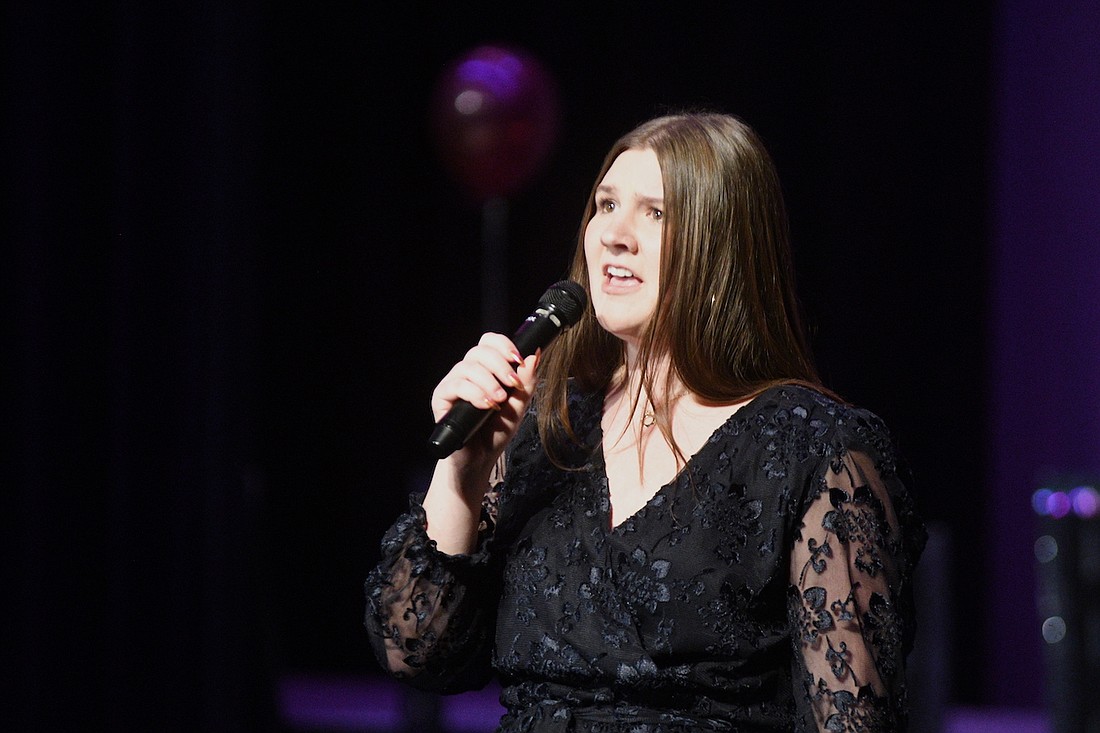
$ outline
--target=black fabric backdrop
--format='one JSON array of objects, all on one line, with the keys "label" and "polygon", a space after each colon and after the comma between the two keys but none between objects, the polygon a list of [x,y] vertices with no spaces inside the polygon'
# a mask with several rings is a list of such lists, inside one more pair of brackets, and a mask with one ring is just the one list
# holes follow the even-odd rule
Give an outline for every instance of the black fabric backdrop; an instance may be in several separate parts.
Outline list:
[{"label": "black fabric backdrop", "polygon": [[[604,151],[619,133],[664,108],[709,106],[744,116],[768,141],[786,185],[803,296],[823,372],[832,387],[887,419],[914,465],[925,514],[950,528],[954,542],[981,547],[984,432],[989,13],[984,4],[774,10],[770,4],[651,5],[441,10],[421,1],[388,8],[247,2],[151,5],[118,0],[84,8],[48,2],[3,10],[7,254],[4,275],[13,436],[7,443],[5,683],[10,729],[251,730],[275,728],[275,682],[284,672],[371,673],[376,669],[360,627],[362,577],[375,560],[380,533],[424,480],[431,386],[480,333],[478,284],[483,212],[443,170],[431,146],[431,91],[445,64],[480,43],[513,43],[537,55],[558,81],[563,115],[560,135],[547,166],[506,203],[509,329],[565,269],[589,185]],[[951,565],[957,631],[983,644],[981,599],[965,577],[984,562],[969,552]],[[952,659],[956,700],[976,703],[982,674],[965,651]]]}]

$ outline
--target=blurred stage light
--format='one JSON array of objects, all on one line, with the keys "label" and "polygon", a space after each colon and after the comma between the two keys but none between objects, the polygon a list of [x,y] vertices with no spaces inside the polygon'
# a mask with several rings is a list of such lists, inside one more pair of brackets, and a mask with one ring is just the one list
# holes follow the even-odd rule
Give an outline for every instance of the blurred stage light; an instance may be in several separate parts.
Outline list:
[{"label": "blurred stage light", "polygon": [[1093,482],[1066,481],[1061,485],[1047,485],[1032,493],[1031,502],[1037,521],[1037,534],[1033,545],[1037,584],[1035,601],[1041,623],[1039,633],[1043,641],[1047,704],[1053,733],[1090,733],[1100,730],[1100,698],[1092,690],[1092,684],[1100,675],[1100,493]]}]

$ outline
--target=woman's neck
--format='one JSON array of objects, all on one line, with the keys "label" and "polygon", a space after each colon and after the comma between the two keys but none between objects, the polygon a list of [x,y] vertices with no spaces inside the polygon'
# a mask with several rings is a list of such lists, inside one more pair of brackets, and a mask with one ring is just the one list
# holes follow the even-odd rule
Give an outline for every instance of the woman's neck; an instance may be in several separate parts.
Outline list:
[{"label": "woman's neck", "polygon": [[644,366],[636,351],[628,348],[625,362],[616,375],[607,396],[616,413],[621,415],[615,422],[625,425],[635,422],[649,428],[655,425],[660,415],[664,415],[667,420],[671,415],[675,406],[687,392],[677,379],[670,380],[670,364],[667,358],[648,361]]}]

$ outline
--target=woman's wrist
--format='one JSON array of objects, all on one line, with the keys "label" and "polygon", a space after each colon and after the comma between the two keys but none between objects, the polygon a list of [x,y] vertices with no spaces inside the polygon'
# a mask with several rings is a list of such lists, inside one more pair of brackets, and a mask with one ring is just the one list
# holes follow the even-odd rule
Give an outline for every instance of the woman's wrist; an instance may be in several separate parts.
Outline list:
[{"label": "woman's wrist", "polygon": [[468,554],[475,549],[483,499],[489,485],[488,474],[483,477],[476,472],[467,471],[452,463],[450,458],[438,462],[430,485],[422,503],[427,523],[426,530],[429,537],[436,542],[437,549],[447,554]]}]

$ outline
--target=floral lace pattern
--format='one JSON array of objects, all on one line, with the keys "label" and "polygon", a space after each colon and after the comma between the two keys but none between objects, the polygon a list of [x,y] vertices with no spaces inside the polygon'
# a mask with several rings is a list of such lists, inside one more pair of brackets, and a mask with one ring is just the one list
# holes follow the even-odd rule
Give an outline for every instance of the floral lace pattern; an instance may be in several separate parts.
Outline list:
[{"label": "floral lace pattern", "polygon": [[572,395],[573,422],[591,450],[576,454],[578,471],[562,471],[546,461],[530,419],[509,449],[506,481],[487,499],[479,547],[469,556],[444,556],[426,535],[418,496],[382,540],[382,560],[366,580],[366,626],[382,667],[418,687],[445,692],[477,688],[495,673],[503,682],[501,731],[592,731],[654,733],[689,731],[903,731],[906,717],[905,660],[914,630],[910,577],[925,540],[924,528],[902,483],[889,435],[877,417],[797,386],[769,389],[731,417],[691,459],[687,467],[636,513],[613,528],[602,455],[599,396]]}]

